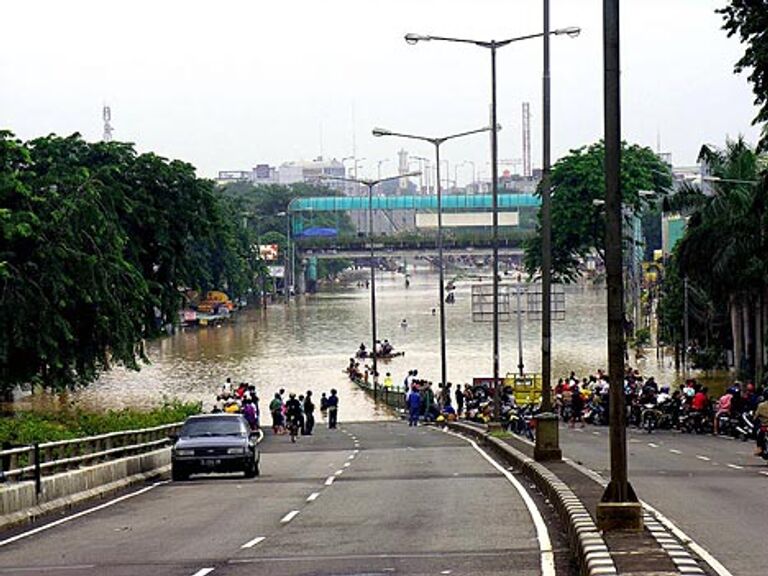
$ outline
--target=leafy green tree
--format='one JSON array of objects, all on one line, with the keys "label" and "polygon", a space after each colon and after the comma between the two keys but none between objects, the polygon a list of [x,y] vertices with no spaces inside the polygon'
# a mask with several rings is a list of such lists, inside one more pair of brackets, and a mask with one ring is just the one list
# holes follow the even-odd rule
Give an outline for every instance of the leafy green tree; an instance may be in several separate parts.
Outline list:
[{"label": "leafy green tree", "polygon": [[226,289],[236,296],[250,289],[262,264],[252,255],[253,235],[240,225],[239,213],[231,201],[221,197],[212,182],[198,178],[192,165],[151,154],[138,155],[131,145],[117,142],[88,144],[77,134],[64,138],[53,135],[23,143],[7,132],[0,132],[0,390],[5,392],[20,384],[36,383],[55,390],[87,384],[116,363],[136,370],[143,359],[143,340],[158,333],[163,324],[174,321],[183,301],[183,289]]},{"label": "leafy green tree", "polygon": [[755,123],[764,123],[763,135],[758,147],[760,151],[768,151],[768,33],[768,2],[764,0],[730,0],[729,5],[716,11],[724,18],[724,28],[727,32],[729,37],[737,35],[742,43],[747,45],[744,55],[735,65],[735,72],[740,73],[748,69],[751,70],[748,80],[752,83],[755,96],[755,104],[760,107]]},{"label": "leafy green tree", "polygon": [[[694,186],[684,190],[683,202],[671,196],[670,203],[688,209],[689,216],[684,237],[677,245],[668,276],[689,279],[694,305],[689,320],[691,336],[700,342],[709,340],[721,350],[732,348],[736,365],[759,377],[763,370],[761,350],[764,346],[766,325],[764,307],[768,299],[768,209],[768,172],[764,169],[765,161],[742,139],[727,142],[724,150],[705,146],[700,153],[700,161],[705,161],[714,179],[711,193],[705,194]],[[664,306],[670,309],[682,307],[682,293],[677,290],[666,292]],[[676,325],[666,327],[667,332],[676,333],[680,343],[681,333]],[[678,322],[677,317],[670,317],[669,322]]]},{"label": "leafy green tree", "polygon": [[[552,192],[552,259],[554,276],[561,280],[572,281],[579,277],[582,260],[595,253],[602,261],[604,256],[605,236],[604,207],[598,203],[605,199],[604,172],[604,144],[600,142],[571,151],[554,165],[551,176]],[[654,191],[661,194],[671,186],[670,168],[649,148],[622,143],[621,180],[624,206],[635,215],[648,207],[650,201],[638,193],[643,190]],[[535,236],[526,242],[525,265],[529,273],[533,274],[540,269],[541,253],[540,225]]]}]

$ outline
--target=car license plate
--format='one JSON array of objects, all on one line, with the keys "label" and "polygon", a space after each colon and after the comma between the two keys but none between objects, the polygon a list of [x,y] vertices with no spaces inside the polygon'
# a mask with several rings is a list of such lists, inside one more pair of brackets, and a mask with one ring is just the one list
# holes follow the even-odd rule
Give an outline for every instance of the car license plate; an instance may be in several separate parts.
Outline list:
[{"label": "car license plate", "polygon": [[216,459],[206,459],[202,460],[202,466],[205,467],[211,468],[216,466],[216,465],[220,463],[220,461]]}]

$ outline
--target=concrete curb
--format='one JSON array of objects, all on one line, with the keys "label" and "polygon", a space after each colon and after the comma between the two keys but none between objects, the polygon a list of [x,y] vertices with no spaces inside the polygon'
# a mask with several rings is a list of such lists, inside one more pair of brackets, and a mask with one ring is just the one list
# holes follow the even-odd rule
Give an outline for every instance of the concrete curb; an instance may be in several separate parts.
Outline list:
[{"label": "concrete curb", "polygon": [[523,473],[551,502],[567,530],[571,549],[577,558],[581,574],[585,576],[610,576],[618,574],[615,564],[603,537],[583,504],[569,487],[544,466],[500,440],[488,434],[486,430],[459,422],[448,422],[449,428],[481,440],[485,444],[493,449],[495,453],[509,463],[519,467]]}]

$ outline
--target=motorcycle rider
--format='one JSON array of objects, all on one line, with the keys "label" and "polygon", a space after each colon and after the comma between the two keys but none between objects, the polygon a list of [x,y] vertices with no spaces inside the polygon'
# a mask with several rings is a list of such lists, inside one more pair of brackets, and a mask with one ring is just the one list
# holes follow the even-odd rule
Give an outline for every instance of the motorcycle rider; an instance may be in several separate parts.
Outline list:
[{"label": "motorcycle rider", "polygon": [[759,427],[757,434],[755,453],[756,457],[761,455],[765,452],[766,436],[765,427],[768,427],[768,398],[764,398],[758,405],[755,411],[755,422]]}]

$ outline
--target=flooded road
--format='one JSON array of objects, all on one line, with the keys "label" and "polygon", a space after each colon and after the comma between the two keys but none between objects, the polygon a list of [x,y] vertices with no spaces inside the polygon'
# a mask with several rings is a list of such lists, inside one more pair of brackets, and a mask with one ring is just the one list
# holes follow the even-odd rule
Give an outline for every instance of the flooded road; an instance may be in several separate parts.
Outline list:
[{"label": "flooded road", "polygon": [[[370,343],[370,302],[368,289],[354,286],[298,298],[288,306],[278,303],[264,311],[255,309],[240,312],[234,321],[219,327],[186,330],[148,344],[148,354],[152,363],[138,373],[117,369],[103,376],[99,382],[75,394],[77,402],[96,407],[149,406],[168,396],[211,403],[217,390],[228,376],[235,382],[246,381],[256,385],[263,404],[280,388],[299,393],[312,388],[316,396],[335,387],[340,392],[342,418],[349,420],[365,420],[389,417],[389,412],[378,408],[346,378],[342,371],[361,342]],[[407,354],[382,365],[381,374],[390,371],[395,383],[400,384],[410,368],[418,368],[420,376],[438,382],[440,367],[439,344],[439,315],[431,313],[437,306],[437,275],[427,269],[412,271],[410,288],[405,289],[403,275],[383,272],[377,279],[378,334]],[[584,376],[606,366],[605,288],[576,286],[567,288],[566,320],[553,323],[553,380],[572,371]],[[448,380],[457,384],[492,374],[492,323],[473,323],[471,313],[471,281],[456,282],[456,304],[446,306],[447,324]],[[501,323],[501,373],[517,371],[518,354],[516,322]],[[540,322],[524,322],[523,330],[525,370],[540,371]],[[678,381],[669,355],[663,364],[657,363],[654,349],[648,350],[648,357],[637,364],[644,375],[653,375],[663,384]],[[403,319],[407,319],[407,328],[400,327]]]}]

